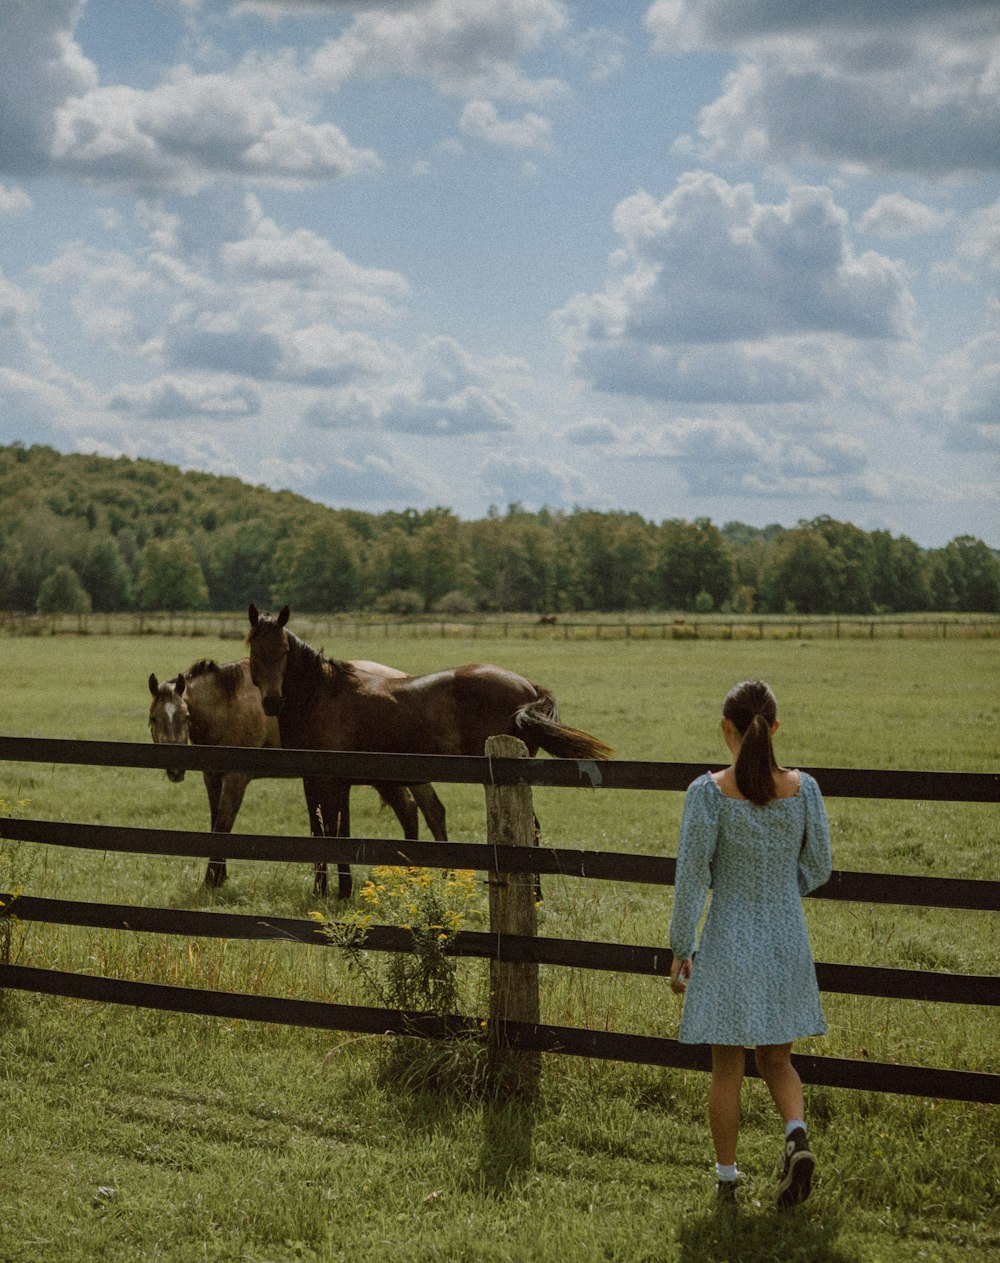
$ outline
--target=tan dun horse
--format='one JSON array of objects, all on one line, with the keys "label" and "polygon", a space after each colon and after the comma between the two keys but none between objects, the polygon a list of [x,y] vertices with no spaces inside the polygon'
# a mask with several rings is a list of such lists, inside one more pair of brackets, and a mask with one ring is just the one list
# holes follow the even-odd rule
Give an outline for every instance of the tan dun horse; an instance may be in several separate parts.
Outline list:
[{"label": "tan dun horse", "polygon": [[[203,658],[172,679],[161,684],[152,673],[147,684],[152,697],[148,715],[152,739],[157,744],[230,746],[254,748],[276,748],[280,745],[279,722],[264,713],[259,692],[251,680],[248,659],[221,665]],[[431,785],[406,786],[379,783],[374,786],[385,804],[392,807],[408,840],[418,837],[417,804],[435,838],[445,838],[445,814],[443,805]],[[212,832],[231,833],[251,775],[240,771],[204,771],[203,776],[209,800]],[[344,810],[342,786],[332,790],[325,782],[316,780],[306,792],[312,833],[323,833],[313,811]],[[227,879],[226,859],[213,857],[209,862],[205,878],[206,886],[218,886]],[[403,673],[379,663],[358,661],[352,664],[361,674],[403,677]],[[316,876],[316,891],[326,892],[326,866],[319,865]],[[167,777],[175,783],[184,779],[184,769],[167,768]]]},{"label": "tan dun horse", "polygon": [[[265,715],[278,717],[282,745],[289,748],[483,756],[487,737],[509,733],[524,741],[532,757],[541,749],[559,758],[606,759],[614,752],[595,736],[560,723],[556,700],[550,691],[503,667],[477,663],[420,676],[380,676],[360,671],[350,662],[326,658],[285,628],[291,613],[286,605],[276,617],[259,613],[255,605],[249,605],[250,676],[260,692]],[[344,816],[324,816],[328,836],[349,836],[343,829]]]}]

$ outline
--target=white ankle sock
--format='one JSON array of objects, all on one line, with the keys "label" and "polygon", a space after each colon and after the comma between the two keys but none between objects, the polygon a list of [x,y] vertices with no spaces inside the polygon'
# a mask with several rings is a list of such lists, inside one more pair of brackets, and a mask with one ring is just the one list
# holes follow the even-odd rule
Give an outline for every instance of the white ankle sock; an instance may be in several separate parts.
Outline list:
[{"label": "white ankle sock", "polygon": [[737,1176],[736,1164],[725,1165],[717,1162],[716,1167],[717,1177],[720,1182],[732,1182],[736,1180]]},{"label": "white ankle sock", "polygon": [[790,1135],[792,1131],[799,1128],[806,1132],[806,1125],[803,1120],[795,1119],[791,1119],[785,1125],[784,1134],[786,1138]]}]

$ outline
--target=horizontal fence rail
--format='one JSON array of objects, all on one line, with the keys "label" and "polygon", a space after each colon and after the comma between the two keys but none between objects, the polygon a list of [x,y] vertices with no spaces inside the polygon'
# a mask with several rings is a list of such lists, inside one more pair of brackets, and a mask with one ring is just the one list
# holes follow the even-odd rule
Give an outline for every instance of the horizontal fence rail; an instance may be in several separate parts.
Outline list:
[{"label": "horizontal fence rail", "polygon": [[[936,610],[923,615],[804,615],[738,613],[692,616],[673,615],[594,618],[569,612],[541,617],[514,614],[477,618],[437,614],[414,618],[393,617],[369,618],[296,614],[296,626],[306,639],[355,638],[463,639],[594,640],[674,640],[933,639],[994,638],[1000,635],[1000,620],[987,614],[950,615]],[[67,635],[214,637],[226,640],[243,640],[247,630],[246,611],[200,613],[128,612],[72,615],[0,612],[0,634],[12,636]]]},{"label": "horizontal fence rail", "polygon": [[[604,760],[488,758],[483,757],[205,746],[174,746],[119,742],[0,736],[0,760],[113,767],[226,771],[238,770],[265,777],[326,777],[362,784],[374,781],[414,784],[429,782],[605,789],[682,790],[706,770],[721,770],[723,765],[710,763]],[[825,796],[1000,803],[1000,773],[858,769],[802,767],[816,779]]]},{"label": "horizontal fence rail", "polygon": [[[393,1034],[434,1039],[482,1036],[481,1023],[472,1018],[382,1009],[136,982],[14,965],[0,965],[0,986],[79,999],[169,1011],[375,1035]],[[803,1079],[812,1084],[995,1104],[1000,1103],[1000,1075],[995,1074],[796,1054],[792,1058]],[[670,1038],[569,1027],[507,1022],[503,1027],[507,1045],[523,1051],[563,1054],[646,1065],[703,1070],[711,1069],[708,1048],[682,1044]],[[747,1050],[746,1074],[758,1075],[751,1051]]]},{"label": "horizontal fence rail", "polygon": [[[227,860],[404,866],[563,876],[669,886],[675,881],[675,858],[539,846],[529,849],[485,843],[426,842],[376,838],[335,839],[278,835],[224,835]],[[148,829],[0,817],[0,838],[82,849],[207,859],[219,851],[219,835],[193,831]],[[901,875],[837,870],[828,881],[805,898],[992,911],[1000,910],[1000,881]]]},{"label": "horizontal fence rail", "polygon": [[[241,914],[150,908],[32,897],[0,892],[0,916],[9,915],[20,921],[199,937],[287,942],[326,947],[334,946],[324,928],[313,920]],[[445,944],[444,953],[462,957],[565,966],[668,978],[673,957],[668,948],[592,941],[494,934],[480,931],[459,931]],[[978,975],[961,975],[883,967],[817,963],[816,970],[820,990],[835,993],[1000,1007],[1000,978]],[[404,952],[412,945],[412,933],[398,925],[368,925],[356,945],[364,950]]]}]

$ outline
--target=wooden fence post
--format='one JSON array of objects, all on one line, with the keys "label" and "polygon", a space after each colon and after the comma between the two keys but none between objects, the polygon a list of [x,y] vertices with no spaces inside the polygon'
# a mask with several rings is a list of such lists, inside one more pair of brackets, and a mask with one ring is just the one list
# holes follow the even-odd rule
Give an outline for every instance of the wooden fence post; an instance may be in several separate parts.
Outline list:
[{"label": "wooden fence post", "polygon": [[[530,1099],[537,1090],[540,1066],[540,1054],[510,1048],[505,1023],[512,1021],[535,1024],[541,1022],[537,963],[490,961],[489,1051],[488,1075],[491,1092],[502,1097]],[[490,935],[537,935],[535,879],[531,873],[490,873],[489,878]],[[532,796],[530,785],[486,786],[488,842],[494,845],[532,846],[535,841]],[[517,737],[502,735],[488,738],[485,750],[489,758],[527,757],[527,747]]]}]

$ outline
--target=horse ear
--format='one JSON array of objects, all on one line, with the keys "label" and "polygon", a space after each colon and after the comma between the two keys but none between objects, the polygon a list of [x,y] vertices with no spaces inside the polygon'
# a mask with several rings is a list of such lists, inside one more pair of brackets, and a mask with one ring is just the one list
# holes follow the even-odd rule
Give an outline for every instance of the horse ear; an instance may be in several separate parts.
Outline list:
[{"label": "horse ear", "polygon": [[186,680],[184,674],[179,674],[176,678],[174,683],[175,691],[178,696],[182,696],[185,689]]},{"label": "horse ear", "polygon": [[286,604],[281,610],[277,618],[277,624],[279,628],[286,625],[290,616],[290,607]]},{"label": "horse ear", "polygon": [[158,695],[159,687],[155,673],[151,673],[148,680],[149,691],[154,698]]},{"label": "horse ear", "polygon": [[259,612],[255,604],[251,603],[249,606],[248,611],[249,620],[252,627],[256,627],[259,617]]}]

